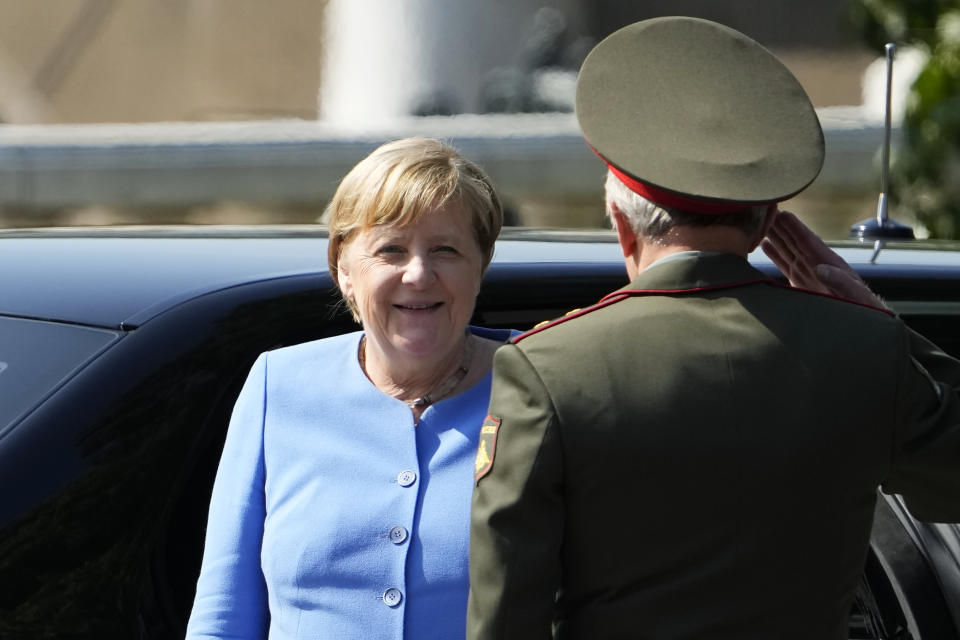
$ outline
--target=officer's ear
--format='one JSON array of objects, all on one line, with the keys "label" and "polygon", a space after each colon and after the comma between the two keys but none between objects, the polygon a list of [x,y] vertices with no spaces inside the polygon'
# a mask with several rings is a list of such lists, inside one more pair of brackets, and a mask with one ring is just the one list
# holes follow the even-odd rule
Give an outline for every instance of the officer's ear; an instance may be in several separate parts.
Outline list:
[{"label": "officer's ear", "polygon": [[626,217],[615,203],[609,202],[607,206],[609,207],[610,218],[613,223],[623,255],[624,259],[631,259],[636,257],[638,250],[638,243],[636,235]]}]

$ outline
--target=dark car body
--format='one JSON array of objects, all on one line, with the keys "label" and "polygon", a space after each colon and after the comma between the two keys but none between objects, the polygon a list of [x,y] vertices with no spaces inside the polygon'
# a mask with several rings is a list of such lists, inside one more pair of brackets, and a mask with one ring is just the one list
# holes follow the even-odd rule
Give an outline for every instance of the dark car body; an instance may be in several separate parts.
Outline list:
[{"label": "dark car body", "polygon": [[[182,638],[201,558],[207,503],[232,405],[251,363],[264,350],[355,330],[356,326],[342,308],[326,267],[327,238],[322,228],[230,229],[196,228],[0,232],[0,638]],[[955,525],[917,523],[896,496],[878,500],[870,553],[850,625],[850,638],[960,639],[960,532]],[[478,299],[474,324],[522,329],[591,303],[627,282],[613,234],[512,230],[504,233]],[[960,356],[960,251],[920,245],[875,250],[869,245],[840,248],[842,254],[909,323],[953,354]],[[761,269],[778,274],[765,257],[751,256]],[[850,403],[870,403],[872,398],[850,397]]]}]

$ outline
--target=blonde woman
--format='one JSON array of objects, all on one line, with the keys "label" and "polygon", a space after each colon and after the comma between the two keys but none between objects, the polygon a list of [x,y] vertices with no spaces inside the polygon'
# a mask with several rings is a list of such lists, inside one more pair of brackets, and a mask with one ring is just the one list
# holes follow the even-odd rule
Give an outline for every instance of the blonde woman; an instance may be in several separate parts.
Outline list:
[{"label": "blonde woman", "polygon": [[430,139],[405,139],[379,147],[345,177],[328,209],[330,271],[362,331],[264,353],[254,365],[234,411],[212,497],[205,551],[187,638],[461,638],[465,632],[469,515],[474,459],[489,397],[493,353],[511,334],[467,326],[502,223],[502,208],[485,173],[448,146]]}]

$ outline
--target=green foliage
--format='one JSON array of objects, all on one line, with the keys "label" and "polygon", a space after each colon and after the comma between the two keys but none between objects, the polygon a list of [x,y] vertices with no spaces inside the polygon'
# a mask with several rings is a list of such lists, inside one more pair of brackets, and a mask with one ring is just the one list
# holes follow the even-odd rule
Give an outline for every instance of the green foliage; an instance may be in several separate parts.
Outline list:
[{"label": "green foliage", "polygon": [[891,168],[891,197],[900,212],[912,214],[929,229],[931,237],[960,238],[960,0],[851,0],[850,16],[866,43],[881,52],[884,43],[892,41],[901,46],[918,47],[930,57],[912,87],[903,121],[904,145],[896,155]]}]

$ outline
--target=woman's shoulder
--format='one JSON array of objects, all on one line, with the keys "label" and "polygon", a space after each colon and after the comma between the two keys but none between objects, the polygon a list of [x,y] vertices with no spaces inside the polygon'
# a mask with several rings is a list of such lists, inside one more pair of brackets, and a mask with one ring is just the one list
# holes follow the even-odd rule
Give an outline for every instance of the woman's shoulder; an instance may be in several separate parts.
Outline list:
[{"label": "woman's shoulder", "polygon": [[268,351],[266,355],[269,367],[315,365],[319,363],[340,364],[344,359],[355,358],[362,332],[357,331],[335,336],[292,345]]}]

